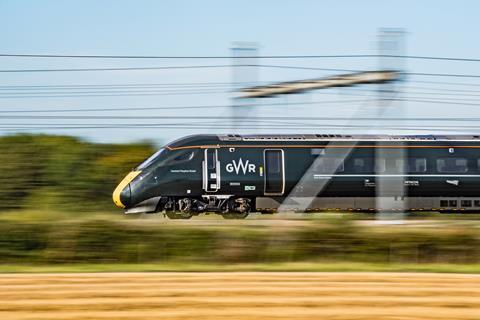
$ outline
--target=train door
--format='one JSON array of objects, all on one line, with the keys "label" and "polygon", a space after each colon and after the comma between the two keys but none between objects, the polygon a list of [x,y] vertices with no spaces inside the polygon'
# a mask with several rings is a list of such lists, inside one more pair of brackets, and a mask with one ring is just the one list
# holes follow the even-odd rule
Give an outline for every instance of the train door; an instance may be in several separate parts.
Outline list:
[{"label": "train door", "polygon": [[204,161],[202,162],[203,168],[203,189],[207,192],[216,192],[220,187],[220,165],[218,159],[218,150],[214,148],[209,148],[204,150]]},{"label": "train door", "polygon": [[264,152],[264,165],[265,169],[264,180],[264,195],[281,195],[284,193],[285,185],[285,172],[284,157],[284,153],[282,149],[265,149]]}]

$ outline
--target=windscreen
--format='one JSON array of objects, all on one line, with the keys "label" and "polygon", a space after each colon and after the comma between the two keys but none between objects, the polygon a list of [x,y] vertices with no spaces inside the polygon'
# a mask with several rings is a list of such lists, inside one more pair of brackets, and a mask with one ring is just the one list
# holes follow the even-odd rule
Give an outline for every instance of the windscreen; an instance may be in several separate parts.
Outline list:
[{"label": "windscreen", "polygon": [[158,159],[163,156],[167,153],[167,151],[164,147],[156,152],[142,163],[137,167],[137,170],[142,170],[146,168],[156,161]]}]

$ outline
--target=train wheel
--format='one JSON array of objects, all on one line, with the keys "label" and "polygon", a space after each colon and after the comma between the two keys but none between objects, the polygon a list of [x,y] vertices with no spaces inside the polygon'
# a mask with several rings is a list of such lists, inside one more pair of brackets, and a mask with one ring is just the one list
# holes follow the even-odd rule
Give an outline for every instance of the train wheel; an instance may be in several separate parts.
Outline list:
[{"label": "train wheel", "polygon": [[175,205],[175,206],[174,210],[168,210],[167,209],[166,214],[169,219],[189,219],[193,216],[192,209],[192,200],[189,198],[185,198],[178,200],[178,201]]},{"label": "train wheel", "polygon": [[235,199],[232,199],[228,201],[227,207],[227,211],[222,214],[223,218],[228,219],[244,219],[248,216],[251,209],[250,202],[250,200],[245,198],[239,198]]}]

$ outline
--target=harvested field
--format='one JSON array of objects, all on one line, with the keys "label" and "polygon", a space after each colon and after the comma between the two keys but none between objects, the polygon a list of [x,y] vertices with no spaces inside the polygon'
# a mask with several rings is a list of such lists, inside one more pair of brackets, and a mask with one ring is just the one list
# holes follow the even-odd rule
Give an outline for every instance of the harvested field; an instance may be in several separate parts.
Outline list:
[{"label": "harvested field", "polygon": [[324,273],[244,272],[238,273],[116,273],[6,274],[0,275],[0,319],[83,319],[291,319],[398,319],[480,319],[480,275],[417,273]]}]

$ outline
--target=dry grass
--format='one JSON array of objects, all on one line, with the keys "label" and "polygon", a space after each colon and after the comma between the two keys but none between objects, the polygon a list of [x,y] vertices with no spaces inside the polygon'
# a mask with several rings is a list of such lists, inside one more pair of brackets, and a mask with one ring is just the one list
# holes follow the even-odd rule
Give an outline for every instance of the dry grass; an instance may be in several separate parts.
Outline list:
[{"label": "dry grass", "polygon": [[418,273],[281,273],[242,272],[238,273],[86,273],[64,274],[5,274],[0,276],[0,319],[145,319],[342,319],[480,319],[480,275]]}]

